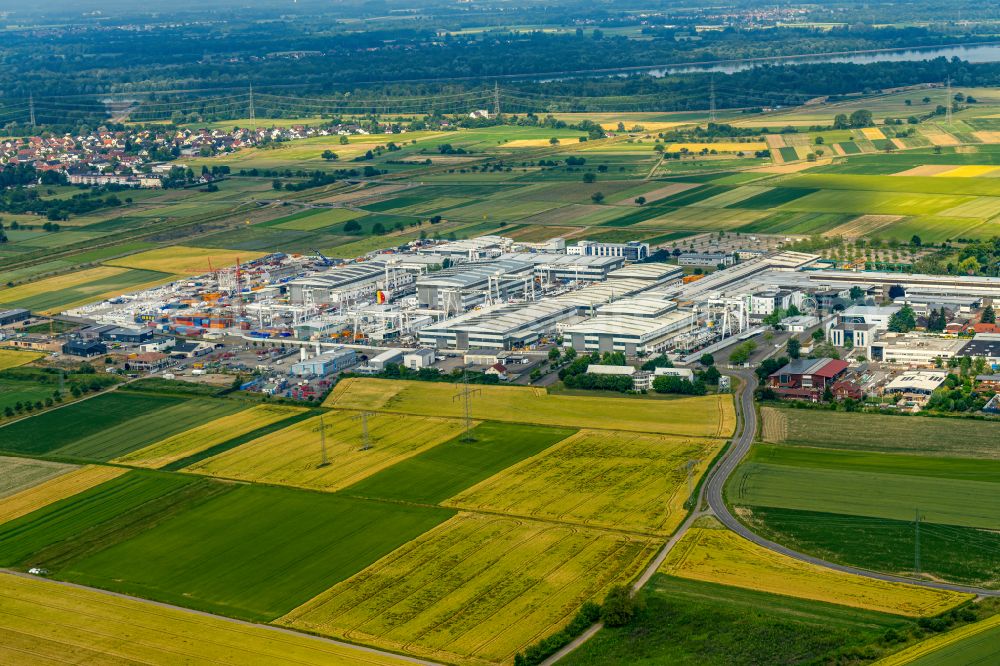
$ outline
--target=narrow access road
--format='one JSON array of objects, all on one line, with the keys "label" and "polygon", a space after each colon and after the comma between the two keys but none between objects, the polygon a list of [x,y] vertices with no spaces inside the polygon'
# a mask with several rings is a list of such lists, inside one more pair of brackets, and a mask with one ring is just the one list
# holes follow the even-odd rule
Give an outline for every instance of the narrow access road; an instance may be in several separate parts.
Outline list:
[{"label": "narrow access road", "polygon": [[737,401],[742,427],[726,454],[710,472],[705,488],[705,497],[712,512],[721,523],[744,538],[769,550],[812,564],[842,572],[890,582],[897,582],[937,589],[968,593],[983,596],[1000,596],[1000,590],[994,590],[887,574],[834,563],[796,551],[758,535],[736,518],[730,511],[724,500],[724,489],[726,482],[749,451],[754,440],[757,428],[757,415],[754,403],[754,390],[757,385],[756,375],[747,369],[734,372],[743,381],[737,396]]}]

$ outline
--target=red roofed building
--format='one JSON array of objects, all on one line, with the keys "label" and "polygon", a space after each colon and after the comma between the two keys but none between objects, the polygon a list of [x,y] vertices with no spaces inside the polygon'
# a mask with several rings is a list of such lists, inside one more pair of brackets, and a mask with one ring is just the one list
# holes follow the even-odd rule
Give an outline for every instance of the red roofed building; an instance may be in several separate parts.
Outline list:
[{"label": "red roofed building", "polygon": [[826,388],[833,386],[836,381],[849,368],[846,361],[828,358],[817,359],[796,359],[769,376],[767,385],[780,397],[809,400],[816,402],[820,401]]},{"label": "red roofed building", "polygon": [[984,323],[980,322],[973,325],[972,324],[971,331],[977,334],[984,333],[1000,333],[1000,326],[995,323]]}]

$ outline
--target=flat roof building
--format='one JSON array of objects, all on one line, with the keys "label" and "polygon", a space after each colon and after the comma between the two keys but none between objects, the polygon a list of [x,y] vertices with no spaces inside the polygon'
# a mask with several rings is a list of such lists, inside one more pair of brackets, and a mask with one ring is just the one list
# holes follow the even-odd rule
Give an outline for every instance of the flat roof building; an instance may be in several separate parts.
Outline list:
[{"label": "flat roof building", "polygon": [[356,352],[352,349],[335,349],[295,363],[290,367],[291,374],[298,376],[323,376],[346,369],[356,362]]},{"label": "flat roof building", "polygon": [[641,261],[649,257],[650,248],[649,244],[638,241],[631,241],[624,243],[609,243],[594,241],[584,240],[566,249],[567,254],[574,255],[605,257],[620,257],[631,262]]},{"label": "flat roof building", "polygon": [[883,336],[869,347],[870,360],[894,364],[932,366],[938,358],[945,360],[960,355],[966,344],[966,340],[928,336],[920,334],[889,334]]},{"label": "flat roof building", "polygon": [[375,300],[376,292],[380,290],[395,290],[413,284],[415,277],[413,272],[391,266],[384,260],[339,265],[324,272],[290,281],[287,286],[291,304],[320,305],[340,305],[344,303]]},{"label": "flat roof building", "polygon": [[417,299],[420,307],[442,310],[448,313],[460,313],[487,300],[487,293],[492,298],[502,301],[516,295],[523,295],[533,279],[534,265],[527,262],[502,259],[495,261],[465,264],[422,276],[416,280]]},{"label": "flat roof building", "polygon": [[471,312],[422,328],[419,333],[420,344],[437,348],[506,350],[528,346],[537,343],[546,333],[554,331],[557,323],[576,316],[576,305],[552,300],[533,303],[503,304]]},{"label": "flat roof building", "polygon": [[645,353],[658,353],[668,348],[668,343],[691,324],[691,314],[671,311],[659,317],[651,318],[626,315],[598,316],[563,327],[563,346],[572,347],[578,351],[597,352],[621,351],[629,356]]}]

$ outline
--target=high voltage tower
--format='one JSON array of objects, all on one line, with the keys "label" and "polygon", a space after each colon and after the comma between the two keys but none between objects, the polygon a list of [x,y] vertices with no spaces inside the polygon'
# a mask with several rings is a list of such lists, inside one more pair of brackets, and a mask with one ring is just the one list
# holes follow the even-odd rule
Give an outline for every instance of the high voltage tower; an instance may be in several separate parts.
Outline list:
[{"label": "high voltage tower", "polygon": [[37,126],[36,125],[35,111],[33,94],[29,94],[29,103],[30,125],[33,127]]},{"label": "high voltage tower", "polygon": [[715,79],[713,74],[710,80],[710,106],[708,120],[710,122],[715,122],[717,118],[716,109]]},{"label": "high voltage tower", "polygon": [[254,103],[254,99],[253,86],[251,81],[249,87],[249,118],[252,131],[256,131],[255,107]]},{"label": "high voltage tower", "polygon": [[494,117],[499,118],[501,114],[500,91],[499,82],[495,82],[494,91]]},{"label": "high voltage tower", "polygon": [[949,77],[946,84],[946,98],[945,102],[946,114],[946,123],[950,125],[952,122],[952,101],[951,82]]}]

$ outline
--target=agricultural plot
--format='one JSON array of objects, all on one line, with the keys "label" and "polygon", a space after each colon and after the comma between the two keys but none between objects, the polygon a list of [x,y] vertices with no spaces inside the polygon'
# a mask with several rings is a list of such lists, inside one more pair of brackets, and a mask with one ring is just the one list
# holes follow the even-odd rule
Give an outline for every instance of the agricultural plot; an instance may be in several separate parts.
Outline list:
[{"label": "agricultural plot", "polygon": [[12,574],[0,574],[0,604],[5,610],[0,619],[0,661],[7,663],[72,663],[87,666],[115,663],[154,663],[169,666],[197,663],[211,663],[230,666],[284,662],[313,666],[336,664],[347,666],[402,666],[405,660],[319,640],[307,636],[276,632],[265,627],[240,623],[100,592]]},{"label": "agricultural plot", "polygon": [[[55,502],[39,493],[41,507],[0,524],[0,566],[40,565],[52,568],[69,558],[81,556],[91,549],[98,549],[109,546],[114,533],[124,529],[135,529],[138,521],[151,518],[149,511],[166,509],[182,491],[200,482],[198,478],[175,475],[155,475],[139,472],[122,472],[121,468],[96,468],[113,477],[94,486],[92,479],[80,478],[89,467],[76,472],[78,483]],[[33,490],[41,492],[45,484]],[[65,475],[55,481],[65,480],[69,475]]]},{"label": "agricultural plot", "polygon": [[677,209],[651,219],[645,220],[636,224],[635,228],[704,231],[716,231],[742,229],[767,216],[767,211],[743,210],[733,208],[713,209],[698,208],[692,205],[687,207]]},{"label": "agricultural plot", "polygon": [[264,256],[260,253],[246,252],[245,253],[229,252],[213,248],[170,246],[172,247],[151,250],[108,261],[106,265],[150,271],[155,271],[177,275],[196,275],[210,272],[211,270],[235,265],[237,261],[248,261]]},{"label": "agricultural plot", "polygon": [[987,619],[952,630],[944,634],[930,638],[877,662],[877,666],[948,666],[962,664],[991,663],[1000,651],[1000,615],[995,615]]},{"label": "agricultural plot", "polygon": [[[464,426],[463,421],[430,417],[402,417],[380,414],[364,417],[355,412],[339,411],[307,419],[190,466],[187,471],[226,478],[331,491],[341,489],[458,435]],[[368,431],[368,450],[362,433],[366,426]]]},{"label": "agricultural plot", "polygon": [[45,279],[11,288],[0,290],[0,302],[7,306],[20,307],[47,314],[54,313],[76,306],[163,284],[173,280],[174,276],[159,272],[144,270],[132,270],[118,267],[105,266]]},{"label": "agricultural plot", "polygon": [[275,227],[281,229],[289,229],[299,231],[313,231],[324,229],[363,217],[365,213],[348,209],[332,209],[328,210],[318,209],[309,209],[299,213],[265,224],[269,227]]},{"label": "agricultural plot", "polygon": [[642,604],[630,625],[620,628],[605,628],[561,662],[575,666],[602,664],[613,666],[657,666],[661,664],[700,664],[715,666],[745,666],[753,664],[835,663],[844,654],[878,654],[877,646],[888,629],[903,630],[909,622],[902,617],[836,605],[656,574],[639,593]]},{"label": "agricultural plot", "polygon": [[696,527],[689,530],[661,565],[660,571],[673,576],[732,586],[899,615],[918,617],[935,616],[971,599],[971,595],[882,581],[839,572],[791,558],[760,547],[723,528],[717,527]]},{"label": "agricultural plot", "polygon": [[495,516],[462,514],[403,546],[350,579],[335,586],[278,620],[282,625],[450,662],[491,663],[511,660],[517,651],[563,626],[585,600],[599,599],[612,583],[629,581],[653,554],[657,546],[654,541],[598,531]]},{"label": "agricultural plot", "polygon": [[772,188],[749,185],[745,185],[717,195],[693,204],[695,207],[716,208],[736,207],[745,200],[761,195],[765,195],[772,191]]},{"label": "agricultural plot", "polygon": [[539,453],[574,433],[571,429],[485,422],[470,430],[472,439],[457,437],[403,460],[344,489],[343,493],[354,496],[432,504],[439,503],[523,460]]},{"label": "agricultural plot", "polygon": [[900,520],[912,519],[918,511],[924,520],[933,523],[984,529],[1000,529],[1000,485],[993,481],[979,481],[809,466],[811,459],[802,465],[760,463],[752,460],[744,463],[730,481],[728,498],[736,504]]},{"label": "agricultural plot", "polygon": [[157,409],[135,418],[100,429],[93,433],[72,441],[52,451],[51,455],[77,459],[108,461],[146,447],[160,441],[198,428],[203,424],[235,413],[245,408],[244,404],[233,400],[211,399],[196,399],[186,400]]},{"label": "agricultural plot", "polygon": [[447,217],[456,219],[477,220],[484,219],[517,220],[558,208],[564,204],[542,201],[505,199],[491,199],[477,202],[451,209],[447,213]]},{"label": "agricultural plot", "polygon": [[226,441],[278,422],[305,411],[305,408],[271,405],[258,405],[245,410],[227,415],[182,432],[115,459],[116,463],[156,469],[214,446]]},{"label": "agricultural plot", "polygon": [[[633,400],[625,398],[599,398],[551,395],[537,388],[483,386],[479,397],[472,401],[472,417],[476,419],[568,427],[601,428],[700,437],[726,437],[732,434],[735,424],[735,414],[730,396],[718,395],[662,401]],[[407,381],[393,381],[364,378],[353,378],[339,383],[325,402],[326,407],[456,417],[463,416],[463,407],[452,400],[456,388],[448,384]]]},{"label": "agricultural plot", "polygon": [[937,456],[1000,459],[996,443],[998,424],[972,420],[893,416],[812,410],[799,410],[762,407],[764,439],[769,442],[799,446],[892,453],[909,453],[922,456]]},{"label": "agricultural plot", "polygon": [[[261,486],[224,484],[206,479],[198,482],[214,490],[207,498],[153,521],[140,533],[78,557],[57,571],[57,576],[77,582],[254,621],[269,621],[302,604],[453,515],[441,508],[360,501],[333,495]],[[189,483],[198,477],[170,474],[155,476]],[[0,556],[4,553],[3,531],[0,527]]]},{"label": "agricultural plot", "polygon": [[64,474],[77,468],[71,465],[32,459],[9,457],[0,457],[0,500],[29,488],[58,475]]},{"label": "agricultural plot", "polygon": [[0,429],[0,451],[31,455],[46,455],[90,436],[127,422],[140,419],[159,410],[181,403],[185,399],[169,396],[140,394],[116,391],[75,403],[12,423]]},{"label": "agricultural plot", "polygon": [[[584,430],[539,454],[488,479],[447,501],[445,505],[459,508],[660,535],[671,534],[685,517],[684,505],[692,489],[724,442],[715,440]],[[699,461],[691,468],[690,475],[686,466],[689,461]]]},{"label": "agricultural plot", "polygon": [[973,198],[968,196],[911,192],[850,191],[840,190],[821,190],[783,205],[781,209],[808,212],[818,212],[891,215],[916,215],[933,214],[971,202]]},{"label": "agricultural plot", "polygon": [[30,363],[46,356],[41,353],[27,350],[7,349],[0,349],[0,371]]},{"label": "agricultural plot", "polygon": [[[74,468],[67,466],[61,466],[62,470],[51,476],[38,478],[36,482],[26,487],[22,485],[12,493],[5,493],[0,500],[0,524],[13,520],[56,502],[70,497],[122,475],[127,471],[120,468],[101,466],[88,466],[80,468]],[[38,461],[37,464],[54,464]]]},{"label": "agricultural plot", "polygon": [[854,216],[834,213],[811,213],[784,211],[776,211],[740,228],[740,232],[751,233],[772,233],[803,234],[810,235],[828,232],[839,227]]},{"label": "agricultural plot", "polygon": [[697,154],[703,151],[722,153],[737,153],[741,152],[746,153],[768,150],[768,144],[765,142],[731,142],[693,143],[671,143],[666,146],[666,152],[685,152]]}]

